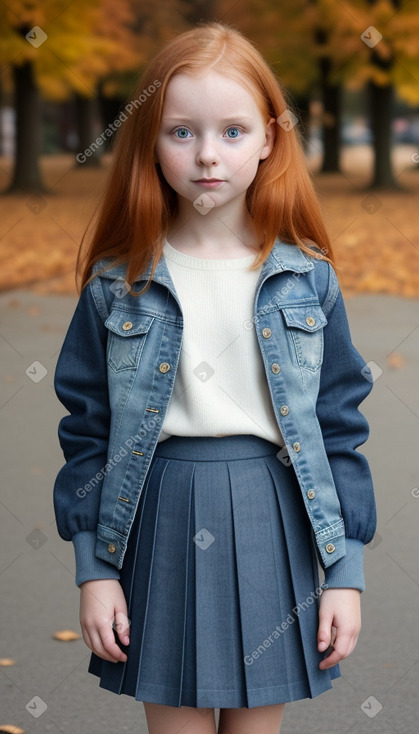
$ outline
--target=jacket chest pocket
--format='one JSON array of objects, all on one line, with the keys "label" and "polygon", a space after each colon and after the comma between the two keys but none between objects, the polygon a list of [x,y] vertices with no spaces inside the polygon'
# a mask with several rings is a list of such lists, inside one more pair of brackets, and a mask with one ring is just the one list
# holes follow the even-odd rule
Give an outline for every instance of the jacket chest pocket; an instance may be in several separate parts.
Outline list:
[{"label": "jacket chest pocket", "polygon": [[287,336],[291,344],[291,351],[295,356],[298,366],[315,371],[321,366],[323,358],[323,328],[327,323],[327,319],[319,304],[313,305],[294,306],[281,309],[283,314],[287,329]]},{"label": "jacket chest pocket", "polygon": [[137,369],[143,348],[154,317],[136,313],[129,313],[121,311],[112,311],[105,323],[105,325],[109,331],[107,346],[107,355],[108,363],[113,370],[117,372],[124,370]]}]

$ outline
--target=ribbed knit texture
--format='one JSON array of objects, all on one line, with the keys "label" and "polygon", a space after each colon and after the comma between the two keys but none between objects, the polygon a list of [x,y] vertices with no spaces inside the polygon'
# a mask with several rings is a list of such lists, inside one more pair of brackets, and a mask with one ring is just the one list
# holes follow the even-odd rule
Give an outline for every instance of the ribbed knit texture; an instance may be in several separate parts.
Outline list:
[{"label": "ribbed knit texture", "polygon": [[205,259],[187,255],[177,250],[166,239],[163,249],[166,263],[180,301],[184,317],[184,332],[181,353],[172,396],[159,439],[164,440],[171,435],[188,436],[217,436],[237,434],[254,434],[282,446],[284,442],[275,417],[253,320],[253,313],[256,284],[261,269],[248,270],[254,259],[254,255],[231,259]]}]

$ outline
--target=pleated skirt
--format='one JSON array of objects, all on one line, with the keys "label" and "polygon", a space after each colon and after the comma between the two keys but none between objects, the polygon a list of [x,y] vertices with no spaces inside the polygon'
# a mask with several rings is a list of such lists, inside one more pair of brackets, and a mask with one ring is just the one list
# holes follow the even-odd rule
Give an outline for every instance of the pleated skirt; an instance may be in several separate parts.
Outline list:
[{"label": "pleated skirt", "polygon": [[120,580],[127,602],[130,631],[130,646],[119,645],[127,654],[127,662],[111,663],[92,652],[88,672],[100,677],[100,687],[144,701],[179,707],[249,708],[314,697],[332,687],[331,680],[341,675],[338,665],[323,671],[318,667],[325,654],[317,651],[318,610],[320,593],[317,560],[310,526],[293,466],[286,466],[277,458],[278,445],[253,435],[232,435],[221,437],[171,437],[157,444],[132,525]]}]

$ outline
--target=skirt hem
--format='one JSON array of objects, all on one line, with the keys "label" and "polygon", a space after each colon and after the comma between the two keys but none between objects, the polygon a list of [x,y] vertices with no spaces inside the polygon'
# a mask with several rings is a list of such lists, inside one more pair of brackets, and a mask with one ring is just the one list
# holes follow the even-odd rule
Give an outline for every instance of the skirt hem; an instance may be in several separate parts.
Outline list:
[{"label": "skirt hem", "polygon": [[[237,691],[233,691],[233,697],[229,698],[224,695],[230,692],[223,690],[210,690],[200,691],[182,688],[182,692],[173,688],[172,696],[167,686],[163,687],[151,684],[138,690],[135,696],[106,686],[102,682],[98,683],[100,687],[121,695],[127,695],[140,702],[153,703],[179,708],[185,706],[196,708],[252,708],[289,703],[297,700],[312,699],[332,688],[331,680],[329,685],[307,692],[307,684],[303,682],[290,685],[265,688],[248,689],[246,702],[237,696]],[[259,696],[251,696],[252,692],[259,692]],[[183,701],[179,704],[179,699],[182,694]],[[287,687],[287,692],[279,690]],[[265,695],[260,696],[262,690]],[[200,694],[197,700],[196,693]],[[212,698],[215,693],[216,699]]]}]

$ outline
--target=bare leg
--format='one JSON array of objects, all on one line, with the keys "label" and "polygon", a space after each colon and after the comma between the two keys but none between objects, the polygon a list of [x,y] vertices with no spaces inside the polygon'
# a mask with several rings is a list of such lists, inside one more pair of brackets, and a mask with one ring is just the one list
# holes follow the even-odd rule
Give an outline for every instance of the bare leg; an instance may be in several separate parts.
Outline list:
[{"label": "bare leg", "polygon": [[252,708],[220,709],[220,716],[218,734],[259,734],[279,734],[283,716],[285,704],[277,704]]},{"label": "bare leg", "polygon": [[185,706],[175,707],[147,702],[143,702],[146,716],[149,734],[216,734],[216,730],[214,714],[214,709],[210,708],[197,708]]}]

